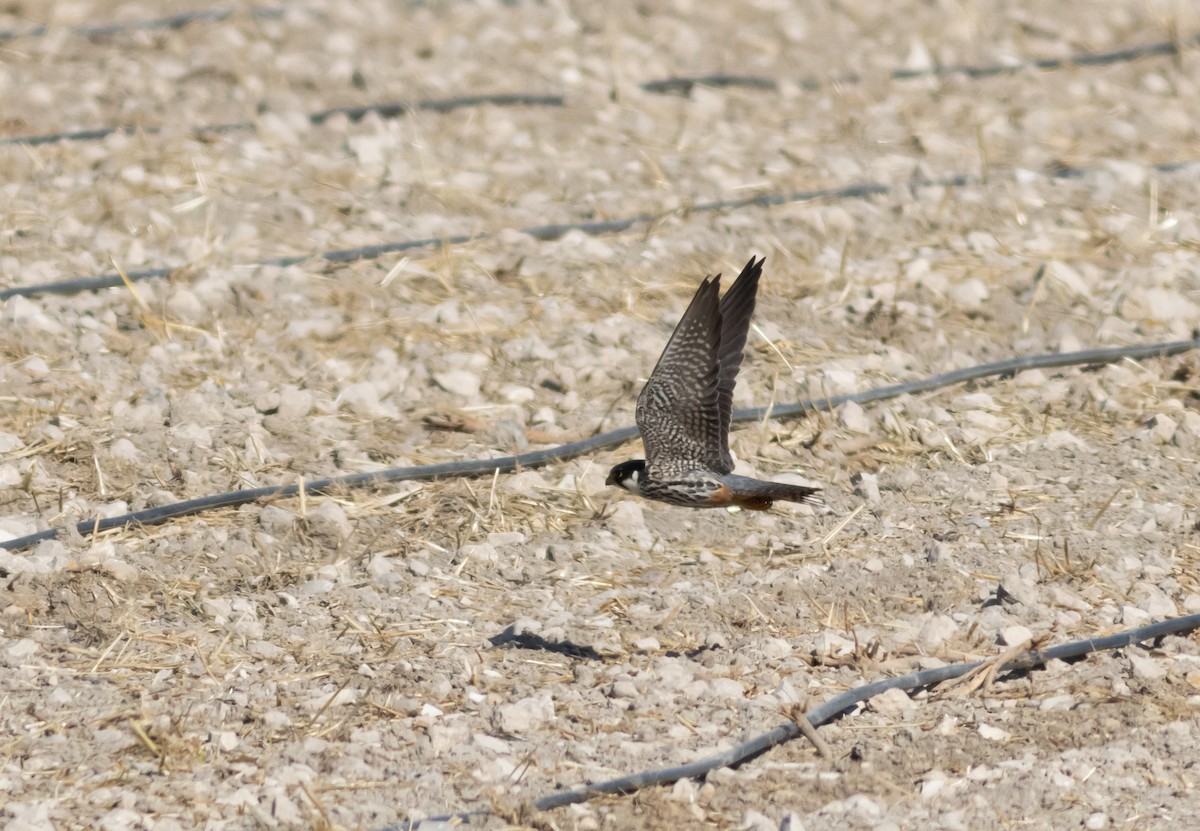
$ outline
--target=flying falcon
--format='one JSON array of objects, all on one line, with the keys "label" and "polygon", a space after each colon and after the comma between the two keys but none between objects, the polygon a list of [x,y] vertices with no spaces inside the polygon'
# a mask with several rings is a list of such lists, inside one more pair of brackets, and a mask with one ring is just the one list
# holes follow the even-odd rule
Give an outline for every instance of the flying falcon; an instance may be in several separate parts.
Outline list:
[{"label": "flying falcon", "polygon": [[646,498],[694,508],[737,506],[760,511],[769,509],[774,501],[815,502],[818,489],[760,480],[733,474],[733,463],[728,447],[733,391],[742,358],[764,258],[751,259],[727,293],[719,300],[720,276],[705,278],[675,329],[639,397],[635,416],[643,441],[646,459],[626,461],[613,467],[605,481]]}]

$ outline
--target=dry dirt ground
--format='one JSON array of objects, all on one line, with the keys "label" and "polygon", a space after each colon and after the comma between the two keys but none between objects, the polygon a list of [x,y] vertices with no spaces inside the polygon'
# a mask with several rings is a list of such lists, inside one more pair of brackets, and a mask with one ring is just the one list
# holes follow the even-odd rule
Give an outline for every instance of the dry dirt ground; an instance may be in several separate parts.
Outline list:
[{"label": "dry dirt ground", "polygon": [[[0,289],[126,269],[177,266],[171,277],[98,292],[8,298],[0,308],[0,538],[226,490],[542,447],[631,423],[635,396],[701,276],[768,258],[738,405],[781,403],[886,384],[1015,355],[1195,337],[1200,305],[1200,166],[1200,140],[1200,16],[1183,0],[799,3],[347,2],[309,0],[276,17],[248,13],[174,29],[81,36],[71,26],[147,19],[179,9],[166,0],[7,0],[0,29],[50,28],[0,41],[0,133],[15,137],[127,124],[143,129],[87,141],[0,145]],[[827,504],[754,513],[694,512],[643,502],[603,486],[607,466],[641,452],[637,444],[513,475],[345,490],[0,552],[0,828],[17,829],[366,828],[453,811],[495,808],[481,828],[1187,829],[1200,827],[1200,645],[1192,635],[1061,664],[966,694],[889,695],[821,730],[832,759],[800,740],[701,781],[520,817],[521,801],[564,787],[696,759],[787,721],[788,707],[918,667],[996,654],[1030,636],[1055,644],[1200,610],[1200,361],[1185,356],[1038,372],[736,430],[732,445],[746,470],[821,483]],[[333,107],[476,93],[563,94],[564,106],[481,106],[312,124],[307,114]],[[1096,65],[896,79],[892,70],[1063,57],[1175,39],[1182,51]],[[867,183],[887,185],[878,195],[693,212],[697,203]],[[315,256],[329,249],[485,232],[489,239],[333,265]],[[646,80],[713,72],[775,77],[778,87],[700,86],[681,96],[645,91]],[[623,234],[537,240],[519,227],[656,214]],[[490,642],[509,626],[544,643],[592,647],[574,654]],[[254,266],[257,259],[314,254],[293,267]],[[978,177],[948,187],[913,184],[957,173]],[[250,121],[249,129],[194,133],[197,126]]]}]

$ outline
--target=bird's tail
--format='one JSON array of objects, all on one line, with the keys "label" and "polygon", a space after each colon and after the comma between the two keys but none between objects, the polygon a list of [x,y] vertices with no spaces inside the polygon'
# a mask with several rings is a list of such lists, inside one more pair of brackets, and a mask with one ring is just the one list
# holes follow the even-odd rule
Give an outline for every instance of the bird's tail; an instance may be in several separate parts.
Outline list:
[{"label": "bird's tail", "polygon": [[752,510],[767,510],[774,501],[787,501],[806,504],[822,504],[818,488],[778,482],[767,481],[734,475],[727,475],[724,479],[738,496],[738,504]]}]

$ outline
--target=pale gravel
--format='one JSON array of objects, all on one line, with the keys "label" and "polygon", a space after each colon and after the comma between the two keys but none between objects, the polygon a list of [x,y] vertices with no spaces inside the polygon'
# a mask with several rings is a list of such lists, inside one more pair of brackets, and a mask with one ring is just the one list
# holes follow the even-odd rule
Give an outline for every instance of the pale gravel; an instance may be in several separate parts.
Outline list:
[{"label": "pale gravel", "polygon": [[[610,13],[560,4],[314,2],[274,19],[82,40],[61,31],[8,44],[0,80],[8,136],[122,123],[164,127],[164,134],[0,151],[0,279],[6,286],[162,264],[190,264],[174,279],[75,297],[10,298],[0,312],[0,535],[232,489],[401,465],[492,455],[631,423],[636,393],[700,277],[765,253],[768,264],[737,405],[820,397],[1024,353],[1193,336],[1200,306],[1198,171],[1155,174],[1150,164],[1191,158],[1200,103],[1195,54],[1055,72],[891,82],[888,70],[939,63],[988,63],[1145,43],[1200,27],[1189,3],[1023,3],[995,13],[922,4],[798,10],[784,3],[651,3]],[[243,508],[90,539],[74,535],[0,558],[1,817],[7,828],[377,827],[409,817],[491,806],[503,811],[555,788],[691,760],[779,724],[789,706],[913,668],[997,653],[1026,637],[1063,641],[1199,610],[1200,364],[1184,356],[1087,370],[1045,371],[792,421],[743,425],[732,438],[744,471],[823,485],[827,508],[781,506],[769,514],[692,513],[624,498],[603,484],[606,469],[638,446],[496,479],[410,484]],[[1199,748],[1200,654],[1194,638],[1169,638],[1156,650],[1131,649],[997,683],[971,697],[892,694],[822,730],[832,762],[798,742],[700,782],[565,809],[550,820],[572,828],[798,828],[1194,827],[1200,818],[1187,767]],[[709,200],[867,181],[893,184],[887,196],[671,216],[634,233],[539,242],[511,228],[672,210]],[[565,109],[491,107],[311,126],[304,115],[330,106],[480,92],[565,92]],[[489,241],[343,266],[247,267],[256,258],[476,231],[497,232]],[[688,98],[646,94],[639,80],[717,70],[783,78],[779,92],[698,89]],[[87,0],[55,9],[58,26],[165,14],[170,3]],[[520,632],[594,648],[600,660],[488,644],[511,624]],[[964,172],[992,174],[985,185],[908,190],[908,180]],[[186,127],[245,119],[256,129],[196,139]],[[478,421],[473,433],[429,431],[429,413]],[[804,90],[799,81],[851,73],[865,82]],[[1093,169],[1078,179],[1045,176],[1059,162]],[[40,3],[18,10],[39,23]]]}]

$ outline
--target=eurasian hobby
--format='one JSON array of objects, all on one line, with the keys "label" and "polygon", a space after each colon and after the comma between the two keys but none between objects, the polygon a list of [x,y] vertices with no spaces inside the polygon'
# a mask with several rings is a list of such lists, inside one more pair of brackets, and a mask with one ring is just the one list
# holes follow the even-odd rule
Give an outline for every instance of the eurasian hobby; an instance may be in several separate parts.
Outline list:
[{"label": "eurasian hobby", "polygon": [[775,500],[816,503],[815,488],[765,481],[733,474],[733,462],[728,446],[733,391],[742,359],[764,259],[751,259],[727,293],[719,300],[720,276],[705,278],[675,329],[637,401],[636,417],[647,459],[622,462],[611,469],[606,482],[649,499],[700,509],[736,505],[753,510],[767,510]]}]

